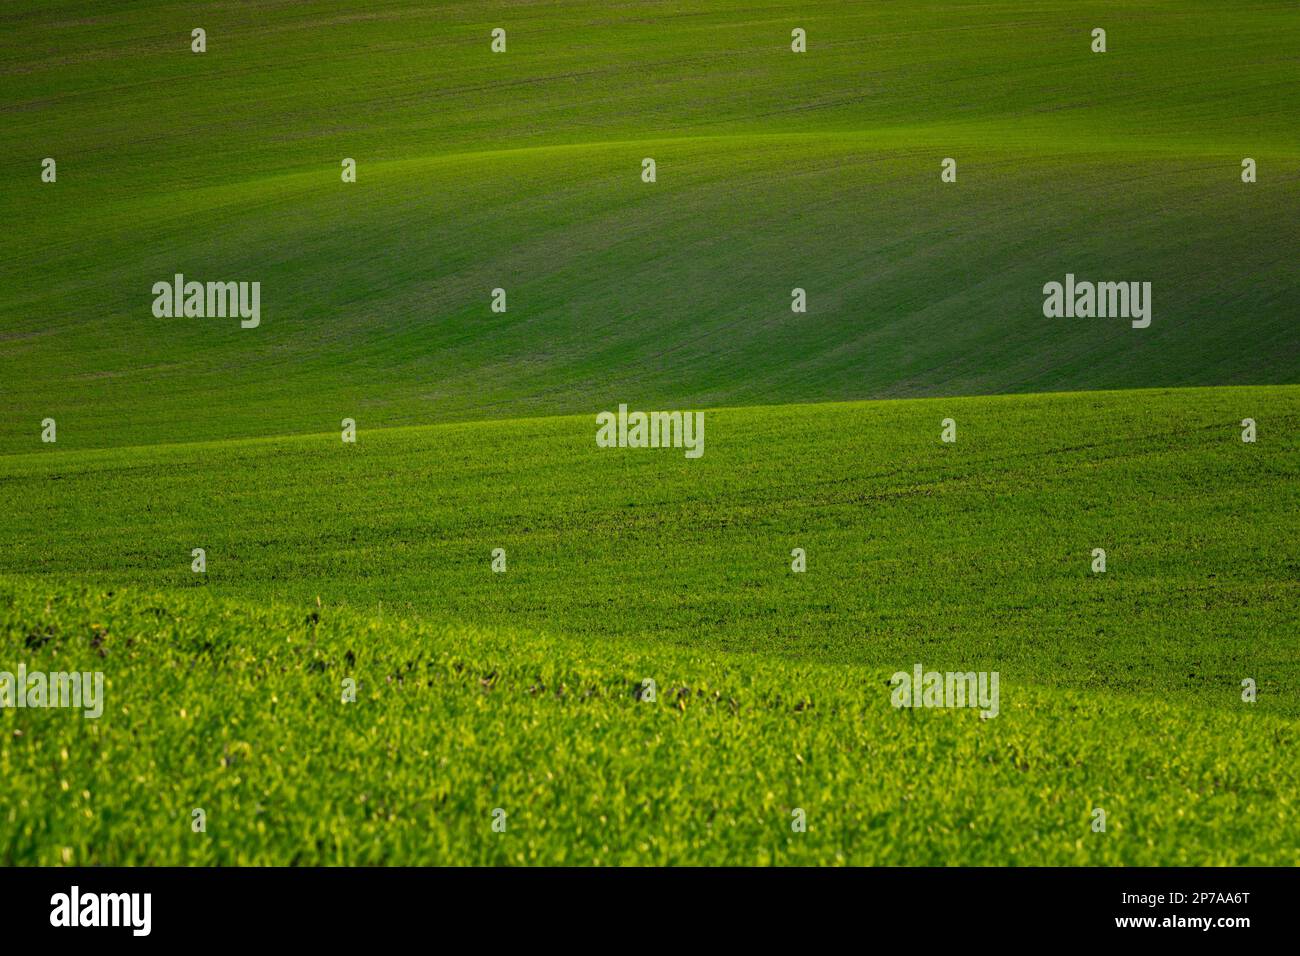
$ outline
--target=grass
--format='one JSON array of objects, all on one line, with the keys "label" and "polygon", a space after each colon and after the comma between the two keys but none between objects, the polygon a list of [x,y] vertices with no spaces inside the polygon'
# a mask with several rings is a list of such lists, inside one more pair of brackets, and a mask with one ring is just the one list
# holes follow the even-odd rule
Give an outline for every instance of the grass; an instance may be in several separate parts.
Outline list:
[{"label": "grass", "polygon": [[[0,761],[23,798],[8,813],[7,862],[438,863],[1295,863],[1296,770],[1274,756],[1295,741],[1297,527],[1293,505],[1300,390],[1259,388],[960,399],[708,411],[705,456],[595,449],[593,418],[557,418],[365,432],[349,447],[337,435],[4,457],[0,480],[20,502],[3,560],[6,657],[36,669],[104,669],[109,711],[96,723],[59,711],[3,710]],[[930,670],[999,670],[1004,712],[984,723],[972,711],[895,711],[887,678],[919,661]],[[664,689],[654,706],[633,696],[646,675]],[[337,703],[343,676],[361,684],[356,704]],[[958,444],[939,443],[939,420],[958,420]],[[1241,443],[1240,418],[1256,417],[1261,441]],[[187,829],[193,806],[214,821],[205,835]],[[796,806],[816,825],[798,836],[787,824]],[[790,548],[807,549],[809,571],[790,573]],[[1089,830],[1093,805],[1108,811],[1106,835]],[[189,570],[194,546],[207,548],[207,574]],[[1095,546],[1108,548],[1107,573],[1089,571]],[[1259,702],[1241,703],[1242,678],[1257,680]],[[507,838],[490,829],[495,808],[507,809]],[[507,549],[507,572],[489,570],[495,546]]]},{"label": "grass", "polygon": [[[109,705],[97,721],[64,710],[0,709],[0,864],[327,863],[1297,864],[1297,770],[1281,758],[1296,742],[1300,381],[1295,214],[1300,187],[1293,3],[1168,0],[1131,9],[1104,2],[523,3],[180,3],[128,0],[101,9],[61,2],[8,4],[0,25],[0,409],[0,669],[103,669]],[[706,409],[705,455],[596,448],[593,414],[617,406]],[[927,669],[1000,672],[1001,715],[892,708],[887,679],[921,661]],[[1153,283],[1153,324],[1138,332],[1123,319],[1045,320],[1041,288],[1065,276]],[[175,275],[262,283],[262,321],[153,318],[151,286]],[[188,52],[193,27],[208,30],[208,53]],[[793,27],[808,30],[809,53],[789,52]],[[494,26],[508,29],[508,53],[489,52]],[[1089,52],[1095,26],[1107,28],[1109,53]],[[341,419],[357,419],[357,444],[339,441]],[[358,182],[339,181],[342,158],[358,160]],[[639,181],[644,156],[658,160],[658,182]],[[58,182],[39,181],[45,156],[58,159]],[[659,683],[654,704],[635,695],[645,676]],[[792,288],[807,289],[808,313],[790,311]],[[1240,182],[1245,156],[1258,160],[1259,182]],[[44,417],[57,419],[57,444],[39,441]],[[807,573],[790,572],[791,549],[807,550]],[[1242,418],[1258,422],[1258,443],[1240,441]],[[957,444],[938,440],[946,417],[958,421]],[[489,311],[495,287],[507,289],[508,312]],[[192,548],[206,549],[207,573],[190,571]]]},{"label": "grass", "polygon": [[[0,51],[9,121],[0,131],[8,218],[23,225],[6,250],[0,305],[7,326],[0,344],[0,452],[30,449],[46,416],[58,419],[66,447],[101,447],[323,431],[348,414],[381,426],[586,412],[613,397],[651,407],[742,405],[938,395],[1297,382],[1295,210],[1300,194],[1300,148],[1293,126],[1295,20],[1287,3],[1235,5],[1230,17],[1210,4],[1164,3],[1139,13],[1104,4],[799,4],[655,4],[611,10],[606,3],[486,6],[385,3],[358,13],[322,3],[221,8],[122,4],[87,19],[16,9]],[[1121,320],[1044,320],[1041,287],[1066,275],[1153,282],[1154,323],[1139,336]],[[263,324],[253,331],[229,321],[154,319],[151,285],[173,275],[262,282]],[[507,54],[490,53],[487,33],[499,19],[511,28]],[[189,30],[203,20],[211,38],[207,54],[188,53]],[[58,184],[39,182],[39,160],[49,154],[61,163]],[[1112,52],[1091,54],[1089,30],[1106,23]],[[810,52],[788,52],[794,22],[809,30]],[[640,182],[640,161],[651,154],[660,164],[657,184]],[[1239,182],[1243,155],[1259,161],[1259,183]],[[958,159],[958,183],[940,183],[940,159]],[[358,183],[339,181],[342,157],[358,159]],[[793,287],[808,290],[808,313],[790,313]],[[488,310],[495,287],[508,290],[508,313]]]},{"label": "grass", "polygon": [[[1025,668],[1025,677],[1086,687],[1186,693],[1233,702],[1245,667],[1295,694],[1292,664],[1300,539],[1294,512],[1300,392],[1294,387],[928,400],[706,411],[704,457],[688,461],[680,450],[598,449],[593,416],[368,431],[363,420],[354,446],[335,433],[280,439],[0,457],[0,479],[14,501],[0,572],[136,588],[209,589],[223,596],[304,606],[314,602],[492,627],[673,643],[700,650],[768,653],[829,663],[894,662],[923,650],[928,662]],[[956,445],[940,442],[940,421],[951,415],[959,425]],[[790,551],[806,549],[810,572],[790,574]],[[1261,440],[1244,445],[1239,421],[1256,419]],[[1107,574],[1091,574],[1091,551],[1108,551]],[[490,573],[491,551],[506,549],[507,574]],[[189,570],[195,547],[207,549],[207,574]]]},{"label": "grass", "polygon": [[[974,711],[899,711],[889,707],[888,669],[728,660],[691,651],[553,640],[515,633],[406,624],[331,611],[317,613],[219,602],[202,593],[160,595],[37,587],[0,583],[0,633],[9,647],[25,643],[29,668],[107,670],[109,707],[97,721],[63,710],[3,710],[1,760],[15,797],[6,808],[0,860],[8,864],[707,864],[1296,864],[1298,770],[1275,756],[1297,744],[1295,722],[1267,712],[1190,707],[1158,695],[1142,699],[1015,685],[997,718],[982,722]],[[635,694],[647,676],[659,685],[654,703]],[[343,677],[358,681],[357,701],[342,703]],[[1092,833],[1093,809],[1106,810],[1106,833]],[[807,832],[791,829],[795,809],[806,812]],[[205,832],[190,828],[195,808],[205,811]],[[505,832],[491,828],[497,809],[505,811]]]}]

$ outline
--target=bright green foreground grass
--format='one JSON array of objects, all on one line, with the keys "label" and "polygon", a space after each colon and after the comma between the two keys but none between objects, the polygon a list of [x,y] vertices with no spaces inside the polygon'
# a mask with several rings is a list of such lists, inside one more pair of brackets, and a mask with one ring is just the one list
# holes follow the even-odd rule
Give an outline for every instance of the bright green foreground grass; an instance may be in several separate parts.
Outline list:
[{"label": "bright green foreground grass", "polygon": [[[0,581],[0,648],[37,670],[105,670],[108,706],[97,721],[66,710],[0,711],[0,766],[9,792],[0,829],[0,861],[7,864],[234,863],[462,863],[1294,864],[1300,860],[1300,767],[1281,756],[1298,745],[1296,722],[1242,704],[1230,712],[1162,696],[1133,699],[1037,687],[1004,674],[999,716],[983,722],[974,711],[897,711],[889,705],[888,670],[861,665],[825,667],[601,643],[552,641],[518,633],[417,626],[341,612],[254,608],[188,596],[63,589]],[[647,676],[660,687],[653,704],[634,695]],[[356,703],[341,702],[347,676],[360,685]],[[1092,810],[1106,810],[1106,833],[1091,832]],[[191,832],[194,808],[206,811],[206,833]],[[806,812],[807,833],[792,832],[795,808]],[[496,809],[505,810],[506,832],[491,830]]]},{"label": "bright green foreground grass", "polygon": [[[1300,192],[1294,3],[1167,3],[1129,10],[1111,3],[774,3],[480,4],[269,4],[208,8],[158,4],[12,5],[0,36],[0,170],[7,231],[0,270],[0,453],[30,448],[45,416],[57,418],[66,448],[322,431],[345,414],[383,425],[586,411],[611,396],[655,407],[741,405],[919,395],[1296,382],[1300,377],[1295,224]],[[1044,320],[1041,287],[1064,276],[1153,282],[1153,326],[1133,331],[1124,320]],[[234,320],[153,318],[151,285],[179,271],[192,278],[261,281],[262,327],[243,331]],[[492,55],[487,37],[494,24],[509,28],[509,53]],[[1107,27],[1111,52],[1091,54],[1089,30]],[[809,53],[789,52],[791,26],[809,30]],[[189,53],[190,28],[209,30],[209,52]],[[59,183],[39,183],[42,157],[59,160]],[[1259,183],[1240,183],[1241,157],[1259,161]],[[357,158],[359,182],[340,183],[339,160]],[[790,313],[790,289],[808,290],[808,314]],[[958,183],[939,182],[944,156],[959,160]],[[490,313],[489,291],[505,287],[510,311]],[[640,182],[642,157],[658,159],[659,182]]]}]

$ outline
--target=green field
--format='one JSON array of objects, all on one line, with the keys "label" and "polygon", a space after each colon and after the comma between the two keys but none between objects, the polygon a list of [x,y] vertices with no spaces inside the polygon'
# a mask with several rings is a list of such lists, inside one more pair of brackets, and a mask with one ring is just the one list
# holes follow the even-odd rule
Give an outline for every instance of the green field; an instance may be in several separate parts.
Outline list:
[{"label": "green field", "polygon": [[[0,708],[0,864],[1300,864],[1300,771],[1288,757],[1300,735],[1300,134],[1294,3],[870,3],[381,3],[12,3],[0,15],[0,502],[0,670],[103,670],[108,698],[98,720],[64,709]],[[595,414],[618,407],[705,410],[705,452],[597,448]],[[919,662],[927,669],[1000,672],[1001,713],[891,707],[889,677]],[[1153,320],[1044,318],[1042,286],[1065,276],[1153,283]],[[261,282],[261,326],[226,318],[155,318],[151,286],[173,277]],[[790,52],[791,28],[807,29],[808,53]],[[1108,53],[1088,49],[1096,26],[1108,29]],[[1258,161],[1258,183],[1241,182],[1242,158]],[[357,420],[357,443],[340,442],[341,419]],[[508,29],[507,53],[488,47],[495,26]],[[357,159],[357,183],[340,181],[342,158]],[[202,26],[209,49],[190,53],[190,29]],[[42,158],[57,159],[58,182],[41,182]],[[791,312],[792,288],[807,289],[808,312]],[[940,182],[944,157],[958,160],[957,182]]]},{"label": "green field", "polygon": [[[369,427],[591,411],[621,401],[666,408],[1108,388],[1300,382],[1296,249],[1300,162],[1294,53],[1300,32],[1292,3],[1157,2],[1138,12],[1116,3],[714,3],[367,4],[174,5],[123,2],[88,19],[50,2],[9,13],[0,40],[6,122],[0,128],[7,247],[3,258],[0,450],[26,450],[44,416],[55,416],[66,448],[326,431],[348,414]],[[1040,288],[1065,274],[1154,283],[1154,322],[1141,336],[1118,320],[1044,321]],[[261,281],[263,324],[153,318],[150,286],[179,272],[198,279]],[[1109,53],[1091,53],[1089,30],[1108,27]],[[808,30],[809,53],[789,52],[792,26]],[[208,53],[188,52],[193,26],[208,29]],[[43,156],[59,161],[57,184],[38,181]],[[489,30],[508,27],[507,53],[490,52]],[[790,313],[791,288],[808,290],[808,313]],[[1259,182],[1240,182],[1240,160],[1258,161]],[[942,158],[958,160],[958,182],[940,182]],[[658,182],[640,182],[641,159],[656,158]],[[357,183],[339,181],[343,157],[357,159]],[[508,312],[490,312],[489,293],[506,288]]]},{"label": "green field", "polygon": [[[1299,591],[1300,388],[1239,388],[794,406],[709,412],[705,456],[596,449],[587,416],[361,432],[354,446],[333,435],[4,457],[0,482],[20,502],[1,569],[4,644],[33,670],[105,670],[109,707],[97,722],[59,711],[5,710],[4,769],[24,799],[11,807],[6,862],[404,862],[1295,863],[1300,770],[1279,756],[1296,743],[1300,672],[1295,640]],[[915,712],[891,707],[888,678],[920,661],[927,669],[1000,671],[1002,713],[985,722],[972,711]],[[1261,442],[1240,442],[1239,418],[1263,422]],[[810,831],[796,836],[786,825],[795,806],[809,814]],[[192,807],[210,814],[201,838],[186,828]],[[646,676],[662,688],[654,704],[633,695]],[[958,444],[938,441],[940,419],[958,421]],[[790,572],[791,548],[807,550],[808,572]],[[190,571],[191,548],[207,549],[207,573]],[[1108,832],[1092,834],[1089,812],[1107,810]],[[1108,550],[1106,574],[1089,570],[1095,546]],[[345,677],[360,682],[358,702],[341,703]],[[1258,684],[1258,702],[1241,703],[1241,679]],[[506,549],[506,573],[490,570],[492,548]],[[504,835],[489,829],[498,806],[511,822]]]},{"label": "green field", "polygon": [[[1293,761],[1275,759],[1298,744],[1295,721],[1263,707],[1247,715],[1203,701],[1006,684],[1000,716],[983,722],[974,711],[893,710],[887,704],[890,667],[805,665],[692,651],[554,641],[511,633],[413,625],[326,611],[315,621],[300,608],[269,610],[211,600],[7,586],[0,590],[0,619],[7,645],[27,641],[30,666],[105,668],[112,710],[95,722],[47,710],[4,746],[4,773],[15,794],[7,806],[4,863],[105,863],[459,863],[1154,864],[1296,864],[1300,833],[1295,812],[1300,773]],[[347,674],[360,683],[356,703],[340,703],[340,677]],[[633,697],[647,676],[659,683],[656,703]],[[1095,806],[1108,811],[1106,834],[1088,829]],[[790,827],[794,808],[806,811],[808,830],[796,835]],[[206,833],[190,832],[192,809],[207,813]],[[506,811],[505,832],[490,829],[496,809]]]}]

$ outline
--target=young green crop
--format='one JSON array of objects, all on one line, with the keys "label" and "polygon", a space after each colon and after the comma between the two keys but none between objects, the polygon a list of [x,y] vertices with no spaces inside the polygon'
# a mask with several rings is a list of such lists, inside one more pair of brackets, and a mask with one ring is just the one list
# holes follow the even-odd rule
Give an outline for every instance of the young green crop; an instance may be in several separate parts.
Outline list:
[{"label": "young green crop", "polygon": [[[1293,383],[1300,379],[1294,251],[1300,156],[1295,135],[1297,19],[1290,0],[1232,7],[1170,2],[1150,12],[1062,0],[1009,11],[979,3],[768,3],[760,15],[738,0],[614,7],[604,2],[517,4],[382,2],[342,18],[332,2],[193,10],[152,3],[118,4],[89,20],[46,2],[12,4],[0,42],[2,189],[10,229],[0,276],[0,455],[28,450],[51,415],[67,449],[323,431],[349,415],[373,427],[595,411],[601,402],[664,408],[1081,389]],[[1125,321],[1044,319],[1041,288],[1064,276],[1153,282],[1153,324],[1138,336]],[[154,318],[151,287],[179,273],[201,281],[260,281],[263,321],[252,331],[225,320]],[[491,54],[488,30],[499,20],[511,37],[507,54]],[[1107,26],[1111,52],[1092,54],[1089,31]],[[194,26],[208,30],[208,53],[188,52]],[[808,53],[788,49],[793,26],[808,29]],[[57,159],[58,183],[40,183],[39,161]],[[1239,181],[1245,156],[1260,164],[1256,184]],[[939,181],[944,157],[958,161],[957,183]],[[641,183],[640,162],[655,157],[658,182]],[[507,290],[508,312],[489,310],[492,289]],[[808,312],[790,311],[794,287],[807,290]],[[357,160],[357,182],[341,182],[342,159]]]},{"label": "young green crop", "polygon": [[[189,595],[65,588],[7,580],[0,584],[0,648],[34,668],[103,670],[108,676],[106,712],[96,721],[58,709],[0,711],[0,761],[10,793],[0,843],[4,864],[536,864],[1296,864],[1300,833],[1290,807],[1300,791],[1300,770],[1275,756],[1297,744],[1295,721],[1257,710],[1230,711],[1173,699],[1042,688],[1007,677],[1000,716],[983,722],[973,710],[897,710],[890,706],[887,670],[859,665],[810,665],[602,641],[558,640],[525,633],[422,625],[326,609],[252,607]],[[654,703],[636,696],[647,676],[659,685]],[[343,678],[357,681],[356,702],[342,702]],[[1108,815],[1104,834],[1090,828],[1098,806]],[[807,832],[792,829],[795,809],[806,813]],[[193,830],[194,809],[204,811],[205,831]],[[504,833],[491,826],[504,810]]]},{"label": "young green crop", "polygon": [[[706,411],[705,454],[691,461],[679,450],[600,449],[593,415],[373,431],[361,418],[356,444],[343,444],[339,432],[283,439],[77,452],[55,450],[0,458],[0,480],[18,507],[7,520],[0,572],[114,587],[202,589],[255,602],[315,603],[492,628],[664,643],[721,653],[750,652],[803,660],[908,667],[922,650],[926,664],[1015,672],[1038,683],[1154,695],[1174,693],[1210,705],[1237,706],[1240,680],[1252,676],[1266,690],[1258,706],[1297,713],[1295,636],[1300,538],[1292,493],[1300,478],[1300,388],[1286,387],[926,400]],[[1242,443],[1240,420],[1258,421],[1258,442]],[[791,573],[791,550],[806,549],[808,572]],[[957,421],[958,442],[940,442],[940,422]],[[1108,551],[1107,573],[1091,573],[1094,548]],[[190,571],[194,548],[206,549],[207,573]],[[506,550],[506,574],[489,569],[495,548]]]},{"label": "young green crop", "polygon": [[[10,4],[0,36],[0,195],[8,228],[0,276],[0,669],[103,671],[105,713],[0,707],[0,864],[717,864],[1298,864],[1294,750],[1299,714],[1300,332],[1295,322],[1297,20],[1290,0],[1223,9],[1179,0],[1143,10],[1052,0],[1007,11],[981,3],[648,4],[376,1],[355,17],[323,1],[183,9],[146,0],[95,11],[56,0]],[[627,404],[706,412],[705,454],[597,447],[594,415]],[[1001,674],[1000,714],[891,707],[889,677],[914,666]],[[1044,318],[1041,288],[1064,277],[1153,283],[1152,320]],[[174,277],[261,283],[261,322],[154,316],[152,287]],[[507,28],[508,53],[490,52],[489,28]],[[1089,51],[1094,26],[1109,30],[1109,52]],[[193,27],[207,29],[207,53],[188,52]],[[808,53],[789,50],[794,26],[807,29]],[[40,182],[42,157],[57,159],[57,182]],[[1258,161],[1258,182],[1240,181],[1242,158]]]}]

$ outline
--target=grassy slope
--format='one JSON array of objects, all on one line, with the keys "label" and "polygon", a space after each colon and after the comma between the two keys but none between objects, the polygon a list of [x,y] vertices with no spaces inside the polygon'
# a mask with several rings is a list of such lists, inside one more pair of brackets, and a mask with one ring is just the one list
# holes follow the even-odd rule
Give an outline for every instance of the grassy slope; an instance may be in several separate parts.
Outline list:
[{"label": "grassy slope", "polygon": [[[1296,724],[1260,709],[1199,708],[1158,695],[1135,699],[1016,685],[1003,689],[1001,715],[983,723],[973,711],[897,711],[888,704],[887,671],[857,664],[827,668],[760,660],[738,665],[716,656],[626,645],[593,656],[590,644],[377,621],[345,612],[255,608],[190,596],[48,588],[0,583],[0,642],[39,669],[105,669],[110,705],[96,722],[64,710],[0,710],[0,768],[13,793],[0,828],[0,863],[479,863],[1296,864],[1300,775],[1295,762],[1276,758],[1297,745]],[[659,683],[657,702],[635,700],[634,690],[648,676]],[[357,702],[340,703],[343,677],[359,681]],[[1093,807],[1107,812],[1107,832],[1090,832]],[[791,832],[792,809],[807,812],[807,833]],[[206,833],[190,831],[191,810],[207,812]],[[496,807],[507,811],[505,834],[490,829]]]},{"label": "grassy slope", "polygon": [[[224,596],[374,610],[482,626],[681,645],[700,653],[748,651],[814,661],[997,670],[1024,681],[1177,696],[1206,705],[1235,704],[1240,678],[1253,675],[1289,714],[1297,708],[1295,636],[1300,540],[1295,498],[1300,390],[1290,387],[930,400],[709,411],[703,458],[688,462],[678,450],[601,450],[589,416],[360,432],[357,445],[343,445],[337,433],[286,439],[3,457],[0,484],[14,502],[0,573],[142,588],[206,588]],[[1238,422],[1248,416],[1259,422],[1259,443],[1242,444]],[[789,573],[793,547],[807,549],[809,573]],[[958,421],[958,444],[939,442],[940,420]],[[1094,547],[1108,550],[1107,574],[1089,572]],[[490,552],[506,548],[508,573],[490,573]],[[189,570],[194,547],[207,550],[207,576]]]},{"label": "grassy slope", "polygon": [[[908,395],[1296,381],[1294,212],[1300,192],[1300,153],[1294,133],[1296,22],[1285,3],[1234,6],[1230,24],[1212,4],[1164,3],[1142,13],[1089,4],[801,5],[799,9],[712,4],[609,9],[606,4],[518,5],[505,12],[472,5],[381,4],[363,14],[328,4],[214,8],[126,4],[88,18],[9,11],[0,53],[4,202],[12,222],[0,276],[0,451],[30,448],[46,414],[58,418],[65,448],[325,430],[346,414],[375,425],[582,411],[617,398],[656,406],[746,404]],[[244,332],[229,320],[154,320],[149,287],[178,270],[197,278],[251,278],[263,282],[263,328]],[[1042,319],[1040,286],[1066,273],[1155,283],[1155,323],[1139,334],[1122,321]],[[510,29],[510,53],[492,56],[486,34],[499,20]],[[42,155],[60,159],[60,183],[44,187],[35,176]],[[190,55],[184,38],[200,22],[210,31],[209,53]],[[787,36],[796,22],[810,30],[811,52],[791,55]],[[1261,182],[1246,188],[1237,178],[1242,155],[1260,160]],[[644,154],[659,159],[660,182],[646,187],[636,176]],[[1088,29],[1104,22],[1112,52],[1088,53]],[[510,312],[491,315],[486,295],[496,285],[509,289]],[[337,181],[341,156],[361,162],[355,187]],[[959,184],[939,183],[938,160],[959,158]],[[789,289],[809,289],[809,314],[789,312]]]}]

